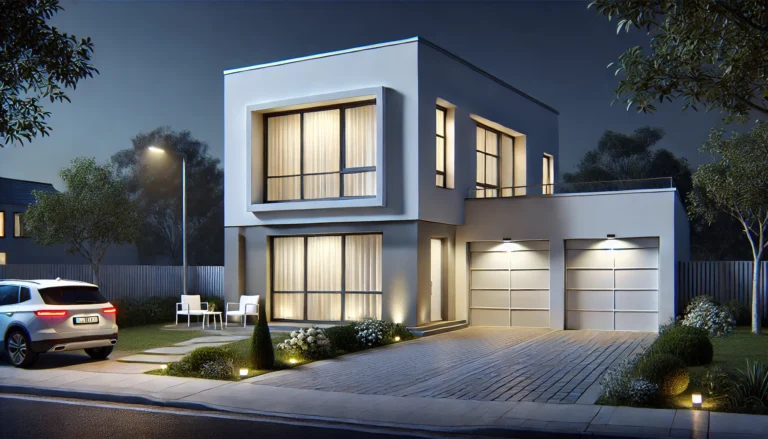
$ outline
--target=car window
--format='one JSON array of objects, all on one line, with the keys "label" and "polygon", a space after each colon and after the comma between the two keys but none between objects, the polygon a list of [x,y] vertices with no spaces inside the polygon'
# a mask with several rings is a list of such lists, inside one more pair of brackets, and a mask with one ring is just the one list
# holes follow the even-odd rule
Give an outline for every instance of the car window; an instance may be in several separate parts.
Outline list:
[{"label": "car window", "polygon": [[29,288],[27,287],[22,287],[24,286],[20,287],[19,300],[20,303],[26,301],[31,300],[31,292]]},{"label": "car window", "polygon": [[10,305],[18,303],[19,286],[10,285],[0,285],[0,306]]},{"label": "car window", "polygon": [[56,287],[40,289],[38,290],[44,302],[50,305],[69,305],[92,304],[98,304],[107,303],[107,301],[100,293],[98,287],[76,286],[70,286],[66,287]]}]

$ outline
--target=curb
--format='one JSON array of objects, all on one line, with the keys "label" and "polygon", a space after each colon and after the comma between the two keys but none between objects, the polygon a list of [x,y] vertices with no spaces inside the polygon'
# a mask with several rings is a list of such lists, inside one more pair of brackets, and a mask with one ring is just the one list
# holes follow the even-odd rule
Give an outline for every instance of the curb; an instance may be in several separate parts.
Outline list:
[{"label": "curb", "polygon": [[11,394],[76,399],[92,401],[182,409],[200,411],[208,411],[264,417],[266,422],[273,420],[287,422],[309,422],[320,423],[341,428],[348,427],[365,427],[375,429],[385,429],[389,434],[434,435],[466,437],[470,436],[493,437],[513,437],[523,439],[551,438],[556,439],[588,438],[611,439],[633,439],[648,438],[648,436],[618,435],[595,432],[572,432],[553,430],[528,429],[517,427],[486,426],[466,427],[445,427],[422,425],[398,424],[370,421],[366,422],[354,420],[307,415],[301,415],[237,409],[196,402],[165,400],[153,397],[124,394],[115,394],[14,385],[0,384],[0,394]]}]

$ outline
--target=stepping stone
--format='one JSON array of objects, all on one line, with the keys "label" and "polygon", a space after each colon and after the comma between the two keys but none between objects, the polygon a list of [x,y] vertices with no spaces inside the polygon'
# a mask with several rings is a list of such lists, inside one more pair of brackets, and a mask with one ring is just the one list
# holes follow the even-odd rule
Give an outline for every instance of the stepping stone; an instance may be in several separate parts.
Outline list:
[{"label": "stepping stone", "polygon": [[192,344],[209,343],[227,343],[231,342],[238,341],[249,338],[248,336],[208,336],[204,337],[200,337],[189,340],[179,343],[175,344],[175,346],[187,346]]},{"label": "stepping stone", "polygon": [[149,354],[159,354],[170,355],[187,354],[198,348],[203,347],[214,347],[223,346],[229,343],[199,343],[197,344],[192,344],[181,346],[176,346],[156,348],[145,350],[144,353]]},{"label": "stepping stone", "polygon": [[139,354],[121,357],[118,361],[123,362],[143,363],[158,364],[166,364],[172,362],[179,361],[184,355],[161,355]]}]

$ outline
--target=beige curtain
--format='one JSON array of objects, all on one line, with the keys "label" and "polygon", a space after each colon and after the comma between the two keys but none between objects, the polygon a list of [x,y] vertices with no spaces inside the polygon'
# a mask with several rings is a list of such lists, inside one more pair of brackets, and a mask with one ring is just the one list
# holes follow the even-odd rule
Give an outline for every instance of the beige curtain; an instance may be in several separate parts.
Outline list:
[{"label": "beige curtain", "polygon": [[304,291],[304,238],[300,237],[281,237],[273,239],[273,252],[274,280],[273,291]]},{"label": "beige curtain", "polygon": [[376,105],[365,106],[346,109],[345,120],[345,168],[350,168],[369,167],[376,166]]},{"label": "beige curtain", "polygon": [[382,283],[381,274],[382,266],[381,262],[382,252],[382,235],[349,235],[345,237],[346,241],[345,270],[345,286],[347,291],[382,291]]},{"label": "beige curtain", "polygon": [[342,236],[316,236],[318,237],[307,237],[307,291],[341,291],[341,244]]},{"label": "beige curtain", "polygon": [[[288,176],[300,174],[301,138],[300,114],[284,116],[272,117],[267,119],[268,138],[267,153],[268,160],[267,169],[267,177],[273,177]],[[270,178],[267,185],[267,196],[269,201],[292,200],[300,198],[300,182],[298,177],[284,177],[282,178]]]},{"label": "beige curtain", "polygon": [[376,171],[367,171],[358,173],[344,174],[344,196],[376,196]]},{"label": "beige curtain", "polygon": [[380,294],[346,294],[345,299],[345,319],[350,321],[359,320],[365,317],[373,317],[381,320],[381,309],[382,307]]},{"label": "beige curtain", "polygon": [[284,294],[272,293],[272,309],[274,318],[279,319],[304,320],[304,294]]},{"label": "beige curtain", "polygon": [[307,320],[332,321],[341,321],[341,294],[321,294],[311,293],[307,295]]}]

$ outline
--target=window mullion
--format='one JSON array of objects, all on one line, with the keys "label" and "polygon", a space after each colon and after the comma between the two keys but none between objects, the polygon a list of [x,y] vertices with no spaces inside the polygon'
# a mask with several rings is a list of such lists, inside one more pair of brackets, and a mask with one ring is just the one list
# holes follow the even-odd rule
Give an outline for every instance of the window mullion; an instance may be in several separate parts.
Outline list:
[{"label": "window mullion", "polygon": [[300,196],[300,200],[304,200],[304,145],[304,113],[301,113],[300,118]]},{"label": "window mullion", "polygon": [[345,193],[344,192],[344,176],[342,171],[345,169],[346,145],[345,121],[346,109],[342,108],[340,111],[340,155],[339,178],[339,198],[343,198]]},{"label": "window mullion", "polygon": [[304,247],[304,299],[303,320],[308,320],[308,292],[307,294],[308,286],[308,238],[304,237],[303,241]]},{"label": "window mullion", "polygon": [[346,255],[346,236],[341,236],[341,243],[342,246],[341,251],[341,288],[342,292],[341,299],[341,322],[346,320],[345,310],[346,288],[345,263]]}]

